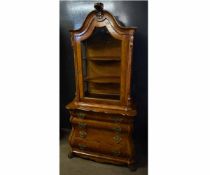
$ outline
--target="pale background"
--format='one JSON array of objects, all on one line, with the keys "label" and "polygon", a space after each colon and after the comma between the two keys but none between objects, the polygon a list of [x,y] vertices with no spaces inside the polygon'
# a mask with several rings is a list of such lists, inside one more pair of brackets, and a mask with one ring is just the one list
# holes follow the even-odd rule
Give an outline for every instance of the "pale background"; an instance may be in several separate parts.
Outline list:
[{"label": "pale background", "polygon": [[[210,147],[209,132],[210,112],[209,108],[210,98],[210,84],[209,79],[210,71],[209,67],[210,61],[209,43],[210,39],[209,6],[209,1],[195,1],[191,0],[177,1],[162,0],[156,1],[150,0],[149,5],[149,175],[195,175],[199,174],[206,175],[210,174],[209,164],[210,160]],[[35,1],[0,1],[0,18],[1,24],[0,31],[0,78],[1,82],[0,101],[0,136],[1,140],[0,159],[1,166],[0,174],[42,175],[58,175],[59,169],[59,70],[59,2],[50,0]]]}]

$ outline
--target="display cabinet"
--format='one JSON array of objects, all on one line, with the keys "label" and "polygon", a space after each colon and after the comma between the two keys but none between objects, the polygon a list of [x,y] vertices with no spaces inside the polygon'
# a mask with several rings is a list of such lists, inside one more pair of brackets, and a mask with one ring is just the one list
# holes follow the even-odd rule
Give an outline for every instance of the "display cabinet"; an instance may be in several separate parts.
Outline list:
[{"label": "display cabinet", "polygon": [[133,39],[136,27],[124,27],[107,11],[103,9],[103,3],[94,4],[95,10],[89,13],[80,29],[76,30],[70,30],[71,41],[74,53],[75,77],[76,90],[75,99],[66,106],[70,113],[70,120],[72,128],[69,138],[69,143],[71,147],[71,151],[68,157],[78,156],[100,162],[131,165],[134,163],[134,146],[132,138],[134,116],[136,116],[136,109],[130,94]]}]

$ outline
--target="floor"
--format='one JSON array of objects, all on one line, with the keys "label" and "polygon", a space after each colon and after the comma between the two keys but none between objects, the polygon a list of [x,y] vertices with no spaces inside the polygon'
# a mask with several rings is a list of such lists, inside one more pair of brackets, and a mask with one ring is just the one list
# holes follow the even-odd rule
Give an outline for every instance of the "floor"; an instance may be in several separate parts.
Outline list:
[{"label": "floor", "polygon": [[60,175],[110,175],[146,175],[148,174],[147,169],[146,160],[143,156],[143,160],[138,161],[137,166],[138,167],[136,171],[132,172],[126,167],[122,166],[117,166],[115,165],[98,163],[93,161],[84,159],[77,157],[75,157],[71,159],[68,158],[69,146],[67,142],[68,134],[71,131],[66,130],[62,130],[61,132],[60,145]]}]

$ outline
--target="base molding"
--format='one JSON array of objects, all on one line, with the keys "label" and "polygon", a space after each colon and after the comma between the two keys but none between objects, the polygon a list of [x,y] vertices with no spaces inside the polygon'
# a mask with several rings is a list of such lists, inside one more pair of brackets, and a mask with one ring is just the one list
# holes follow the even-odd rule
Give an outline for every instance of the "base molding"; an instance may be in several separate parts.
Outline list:
[{"label": "base molding", "polygon": [[134,164],[134,160],[129,160],[125,158],[124,159],[119,157],[113,157],[105,155],[98,153],[96,153],[88,151],[82,151],[78,149],[72,149],[72,154],[77,156],[80,157],[102,163],[109,163],[119,165],[125,165],[129,166],[133,164]]}]

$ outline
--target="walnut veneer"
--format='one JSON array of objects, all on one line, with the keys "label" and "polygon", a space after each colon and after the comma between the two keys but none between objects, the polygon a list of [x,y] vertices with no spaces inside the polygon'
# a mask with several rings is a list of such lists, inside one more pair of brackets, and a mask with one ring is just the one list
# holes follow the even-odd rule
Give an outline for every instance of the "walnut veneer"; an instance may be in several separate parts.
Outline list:
[{"label": "walnut veneer", "polygon": [[136,115],[136,109],[133,103],[130,95],[131,73],[133,38],[134,33],[136,28],[132,27],[122,27],[108,11],[103,10],[103,3],[95,3],[95,10],[89,13],[80,29],[76,30],[70,30],[71,41],[74,52],[74,56],[76,88],[75,99],[65,107],[70,111],[70,120],[72,128],[69,138],[69,143],[72,149],[71,156],[79,156],[101,162],[130,165],[134,164],[134,147],[132,139],[133,124],[133,120]]}]

